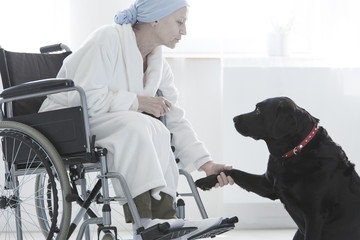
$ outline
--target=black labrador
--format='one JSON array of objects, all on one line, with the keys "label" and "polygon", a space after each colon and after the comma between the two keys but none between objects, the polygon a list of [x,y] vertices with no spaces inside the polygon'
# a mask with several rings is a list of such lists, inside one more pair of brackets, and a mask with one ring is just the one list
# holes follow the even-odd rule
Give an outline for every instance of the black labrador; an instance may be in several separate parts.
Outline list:
[{"label": "black labrador", "polygon": [[[235,169],[224,172],[233,178],[236,184],[248,191],[273,200],[278,199],[283,203],[287,211],[299,228],[292,240],[360,240],[360,179],[354,168],[354,164],[350,162],[342,148],[333,141],[323,127],[318,127],[319,120],[311,115],[305,110],[296,105],[292,100],[286,97],[278,97],[265,100],[257,104],[255,111],[234,117],[235,128],[242,135],[251,137],[257,140],[261,139],[265,141],[270,153],[267,170],[263,175],[256,175]],[[196,181],[196,185],[204,190],[209,190],[217,183],[216,174]]]}]

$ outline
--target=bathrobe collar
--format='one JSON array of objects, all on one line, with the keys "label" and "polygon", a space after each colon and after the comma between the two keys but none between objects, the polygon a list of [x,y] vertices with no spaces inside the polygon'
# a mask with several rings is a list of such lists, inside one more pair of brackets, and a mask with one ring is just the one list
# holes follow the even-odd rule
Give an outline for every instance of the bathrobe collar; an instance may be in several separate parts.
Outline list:
[{"label": "bathrobe collar", "polygon": [[163,66],[163,62],[162,47],[160,46],[154,49],[147,57],[147,62],[148,66],[144,74],[143,69],[143,64],[133,64],[136,63],[143,62],[142,56],[139,49],[137,45],[136,38],[135,34],[130,24],[123,25],[117,25],[119,32],[120,41],[122,46],[128,46],[123,48],[123,56],[127,69],[128,83],[130,91],[134,92],[140,95],[151,96],[155,96],[160,84],[162,77]]},{"label": "bathrobe collar", "polygon": [[156,93],[159,88],[162,76],[163,66],[163,62],[162,49],[161,45],[153,50],[154,51],[150,53],[147,58],[148,64],[148,66],[144,75],[144,95],[149,96],[155,96]]}]

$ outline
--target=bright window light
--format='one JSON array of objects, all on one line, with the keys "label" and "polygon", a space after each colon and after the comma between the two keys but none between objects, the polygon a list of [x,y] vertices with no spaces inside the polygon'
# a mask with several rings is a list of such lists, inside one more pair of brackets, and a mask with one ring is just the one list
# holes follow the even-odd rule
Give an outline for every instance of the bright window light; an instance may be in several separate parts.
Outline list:
[{"label": "bright window light", "polygon": [[[217,1],[213,0],[188,0],[190,5],[189,12],[189,19],[187,25],[188,35],[184,37],[174,50],[164,49],[167,53],[194,54],[253,54],[266,56],[270,51],[271,41],[275,40],[273,32],[285,31],[285,42],[290,56],[308,56],[345,61],[356,61],[360,57],[360,0],[228,0]],[[69,0],[13,0],[0,2],[0,45],[7,49],[19,50],[19,48],[37,51],[40,46],[59,42],[69,43],[71,39],[70,33],[78,30],[71,24]],[[100,14],[93,20],[102,23],[107,17]],[[71,26],[75,28],[70,31]]]},{"label": "bright window light", "polygon": [[68,41],[69,21],[70,21],[69,16],[68,1],[56,0],[34,0],[30,1],[26,0],[13,0],[11,1],[2,1],[0,4],[0,45],[7,50],[17,51],[38,52],[40,47],[46,45],[53,44],[61,42],[65,43]]},{"label": "bright window light", "polygon": [[269,0],[224,0],[220,1],[210,0],[189,0],[190,6],[187,27],[188,33],[175,50],[165,50],[171,53],[219,53],[252,54],[267,54],[269,32],[285,31],[287,36],[287,42],[290,53],[297,55],[308,55],[325,57],[358,56],[360,51],[360,14],[360,1],[356,0]]}]

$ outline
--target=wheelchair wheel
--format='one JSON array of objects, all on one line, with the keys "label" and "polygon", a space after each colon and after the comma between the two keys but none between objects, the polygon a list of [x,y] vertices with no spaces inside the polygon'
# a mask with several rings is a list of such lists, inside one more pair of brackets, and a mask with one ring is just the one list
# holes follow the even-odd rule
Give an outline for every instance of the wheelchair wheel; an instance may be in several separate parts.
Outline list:
[{"label": "wheelchair wheel", "polygon": [[[48,194],[53,190],[51,188],[47,187],[48,185],[49,178],[46,173],[44,173],[37,176],[36,183],[36,193],[39,193],[39,197],[37,202],[39,211],[38,215],[39,214],[49,216],[39,218],[39,222],[42,229],[48,229],[49,221],[51,213],[49,206],[52,201],[52,195]],[[111,205],[112,225],[116,226],[121,235],[120,239],[127,239],[132,237],[132,230],[130,225],[125,223],[122,207],[117,201],[112,201]],[[86,169],[84,174],[85,186],[85,190],[81,188],[81,185],[76,185],[77,191],[83,199],[87,198],[89,193],[94,187],[98,179],[99,171],[101,170],[90,167]],[[90,224],[87,230],[84,234],[85,239],[93,240],[98,239],[97,233],[98,227],[96,224]],[[97,202],[97,199],[102,196],[101,190],[99,194],[90,205],[91,210],[99,217],[102,217],[102,209],[103,205]],[[80,211],[80,207],[76,202],[72,206],[72,216],[76,217],[76,214]],[[105,234],[100,234],[100,239],[114,239],[113,233],[107,233]],[[112,185],[112,181],[109,181],[109,192],[110,196],[116,196]],[[77,237],[80,226],[79,225],[71,236],[71,237]]]},{"label": "wheelchair wheel", "polygon": [[[5,167],[0,167],[0,176],[5,176],[0,178],[0,239],[34,239],[38,238],[43,239],[39,234],[43,233],[47,239],[66,239],[70,223],[71,213],[71,203],[66,202],[65,198],[71,191],[66,171],[61,158],[56,150],[46,137],[36,130],[31,127],[17,122],[5,121],[0,122],[1,153]],[[48,176],[44,189],[36,188],[38,190],[34,194],[34,185],[37,186],[36,179],[39,174]],[[46,204],[39,204],[39,200],[43,199],[41,194],[51,194],[51,203]],[[46,221],[48,224],[45,229],[43,223],[45,218],[50,218]],[[45,215],[46,212],[52,212],[49,216]],[[51,209],[44,209],[49,206]]]},{"label": "wheelchair wheel", "polygon": [[[41,173],[36,176],[35,185],[35,200],[36,212],[39,225],[43,235],[48,238],[50,232],[52,232],[52,227],[55,226],[54,231],[56,233],[60,231],[59,224],[53,226],[54,217],[56,213],[61,215],[63,213],[64,197],[57,195],[61,194],[61,186],[58,176],[54,175],[54,178],[45,173]],[[56,204],[58,209],[59,210],[55,211]],[[52,184],[54,180],[56,184]]]}]

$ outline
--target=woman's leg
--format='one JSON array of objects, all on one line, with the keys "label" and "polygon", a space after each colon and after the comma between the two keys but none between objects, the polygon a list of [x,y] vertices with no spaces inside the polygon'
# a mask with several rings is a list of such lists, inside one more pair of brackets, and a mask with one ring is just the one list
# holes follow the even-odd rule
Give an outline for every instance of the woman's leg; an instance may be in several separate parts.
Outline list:
[{"label": "woman's leg", "polygon": [[[178,220],[173,219],[177,217],[175,215],[176,213],[174,207],[174,201],[172,197],[164,193],[160,192],[161,199],[157,200],[152,197],[150,191],[148,191],[134,198],[134,202],[140,216],[141,225],[145,228],[147,228],[170,219],[175,220],[174,222],[169,222],[171,226],[176,228],[184,226],[184,222],[182,219]],[[128,204],[123,205],[125,220],[128,223],[134,223],[134,221]],[[133,236],[134,240],[142,240],[141,236],[137,234],[135,224],[133,224]]]},{"label": "woman's leg", "polygon": [[[168,130],[160,121],[149,116],[135,112],[118,112],[116,113],[110,113],[91,119],[91,126],[92,134],[96,135],[98,145],[107,149],[108,153],[107,157],[109,169],[113,172],[117,172],[123,175],[126,180],[132,196],[137,196],[150,190],[153,198],[160,199],[159,192],[164,192],[175,198],[178,178],[178,170],[170,146],[170,134]],[[117,195],[124,196],[123,192],[116,180],[113,180],[114,189]]]},{"label": "woman's leg", "polygon": [[[172,197],[164,193],[160,192],[161,199],[157,200],[152,197],[151,196],[150,192],[146,192],[134,198],[134,202],[136,206],[139,213],[141,219],[149,218],[152,219],[158,218],[159,219],[171,219],[176,218],[176,212],[174,208],[174,201]],[[134,222],[128,204],[123,205],[125,218],[126,223],[130,223]]]},{"label": "woman's leg", "polygon": [[[152,218],[151,201],[151,197],[150,192],[146,192],[142,194],[141,194],[133,199],[140,217],[141,219],[147,218],[151,219]],[[128,204],[124,204],[126,205],[123,205],[124,215],[126,223],[133,223],[134,221],[129,207]]]},{"label": "woman's leg", "polygon": [[152,217],[154,218],[165,219],[172,219],[176,218],[176,211],[174,208],[174,199],[169,195],[162,192],[160,193],[161,199],[159,200],[157,200],[153,198],[151,198],[152,213]]}]

